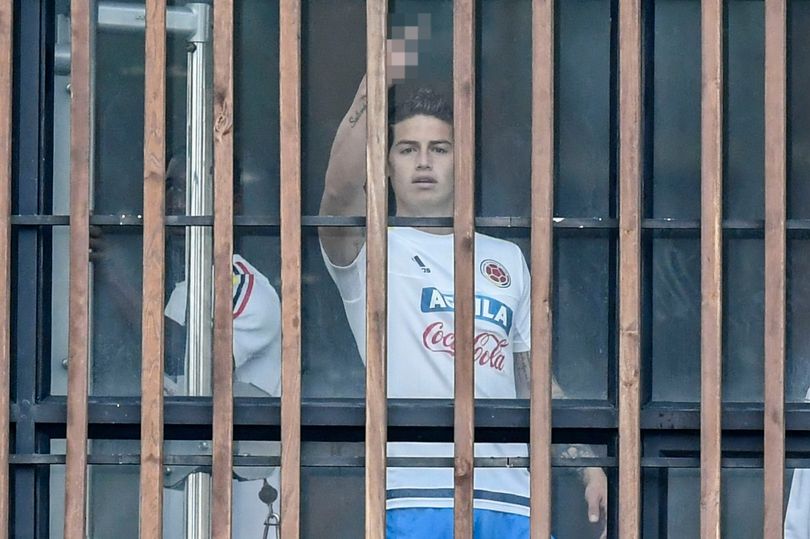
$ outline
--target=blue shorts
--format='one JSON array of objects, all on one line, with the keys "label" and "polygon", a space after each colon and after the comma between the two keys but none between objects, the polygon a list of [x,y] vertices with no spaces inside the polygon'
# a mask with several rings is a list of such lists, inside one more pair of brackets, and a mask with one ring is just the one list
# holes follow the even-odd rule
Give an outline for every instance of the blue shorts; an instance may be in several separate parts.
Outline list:
[{"label": "blue shorts", "polygon": [[[403,508],[401,509],[389,509],[386,513],[386,539],[453,539],[453,508]],[[528,539],[530,527],[528,517],[521,515],[497,511],[481,509],[474,509],[474,539]]]}]

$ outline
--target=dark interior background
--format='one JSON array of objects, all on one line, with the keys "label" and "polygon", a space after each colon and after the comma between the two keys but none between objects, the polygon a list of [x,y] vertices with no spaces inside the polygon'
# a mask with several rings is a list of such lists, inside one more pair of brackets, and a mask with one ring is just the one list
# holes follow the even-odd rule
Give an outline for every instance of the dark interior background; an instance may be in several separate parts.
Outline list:
[{"label": "dark interior background", "polygon": [[[700,389],[700,74],[700,4],[695,0],[644,1],[645,117],[644,217],[693,221],[693,230],[646,230],[644,244],[644,395],[650,403],[697,403]],[[616,218],[617,126],[616,1],[574,0],[557,4],[555,216],[568,218]],[[530,217],[531,86],[530,0],[481,0],[478,4],[477,103],[477,215]],[[561,229],[554,234],[554,370],[569,397],[612,401],[615,392],[617,261],[615,230]],[[317,215],[331,140],[365,70],[365,3],[361,0],[304,0],[302,29],[303,213]],[[239,214],[279,215],[278,4],[267,0],[239,0],[235,12],[235,180],[242,195]],[[101,32],[97,35],[96,82],[95,214],[132,215],[142,213],[144,35]],[[728,0],[727,11],[724,214],[729,221],[762,221],[764,209],[764,8],[759,0]],[[93,387],[96,395],[137,395],[140,387],[140,337],[141,241],[139,229],[110,227],[104,230],[110,256],[96,267],[93,312]],[[724,398],[727,403],[763,402],[764,257],[762,230],[727,231],[724,247]],[[364,371],[337,293],[323,266],[315,228],[303,234],[303,388],[305,397],[362,397]],[[810,104],[802,91],[810,85],[810,1],[789,2],[789,219],[810,219]],[[316,469],[304,471],[303,530],[306,537],[322,537],[328,529],[346,529],[345,537],[357,537],[362,521],[362,469]],[[801,403],[810,385],[810,294],[808,234],[791,230],[789,241],[786,397]],[[667,537],[693,536],[698,515],[696,470],[645,473],[645,491],[655,490],[658,506],[645,505],[645,525]],[[452,2],[448,0],[391,0],[391,14],[404,19],[429,12],[432,32],[416,75],[419,81],[448,84],[452,79]],[[725,534],[729,537],[756,537],[761,529],[761,470],[724,471]],[[176,150],[185,143],[185,42],[169,38],[167,82],[169,148]],[[277,228],[237,228],[236,249],[280,288],[280,248]],[[586,537],[589,532],[576,479],[555,479],[555,534],[559,537]],[[108,467],[94,476],[94,493],[116,492],[129,518],[137,514],[137,483],[126,473]],[[479,229],[516,242],[529,255],[530,239],[525,229]],[[182,274],[182,260],[168,256],[167,293]],[[167,343],[167,364],[176,361],[183,349],[174,336]],[[183,239],[173,235],[166,250],[176,252]],[[69,1],[56,0],[56,13],[68,13]],[[108,509],[103,502],[92,505],[98,516]]]}]

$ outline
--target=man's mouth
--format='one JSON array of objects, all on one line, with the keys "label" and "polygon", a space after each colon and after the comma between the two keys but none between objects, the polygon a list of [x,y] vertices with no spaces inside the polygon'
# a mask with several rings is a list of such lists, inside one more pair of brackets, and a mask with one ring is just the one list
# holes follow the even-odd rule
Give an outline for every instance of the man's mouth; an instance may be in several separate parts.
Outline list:
[{"label": "man's mouth", "polygon": [[428,176],[418,176],[418,177],[413,178],[412,183],[417,184],[433,184],[437,183],[436,179],[434,177]]}]

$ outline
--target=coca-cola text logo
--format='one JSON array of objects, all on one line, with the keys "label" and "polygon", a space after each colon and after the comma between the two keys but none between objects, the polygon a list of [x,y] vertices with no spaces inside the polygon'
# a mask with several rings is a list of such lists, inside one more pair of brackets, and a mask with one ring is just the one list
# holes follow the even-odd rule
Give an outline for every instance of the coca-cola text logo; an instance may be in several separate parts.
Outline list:
[{"label": "coca-cola text logo", "polygon": [[[506,349],[508,345],[508,341],[493,333],[483,332],[475,335],[473,359],[478,365],[490,367],[502,372],[504,368]],[[453,357],[455,353],[455,332],[445,330],[443,322],[430,323],[423,332],[423,346],[432,352],[445,353]]]}]

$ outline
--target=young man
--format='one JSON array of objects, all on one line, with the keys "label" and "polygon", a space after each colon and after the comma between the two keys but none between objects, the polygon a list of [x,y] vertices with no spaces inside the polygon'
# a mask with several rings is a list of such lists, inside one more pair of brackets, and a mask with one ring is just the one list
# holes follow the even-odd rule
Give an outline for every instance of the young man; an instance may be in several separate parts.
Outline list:
[{"label": "young man", "polygon": [[[388,228],[388,398],[452,398],[454,350],[453,315],[453,237],[451,229],[428,228]],[[475,398],[515,398],[528,396],[530,347],[530,275],[520,249],[512,243],[477,233],[475,240]],[[450,102],[435,92],[422,87],[395,108],[389,140],[388,173],[398,216],[419,217],[448,217],[453,214],[454,168],[452,110]],[[387,479],[387,537],[394,538],[452,538],[453,470],[448,468],[390,468]],[[366,84],[362,80],[351,107],[339,127],[331,150],[320,211],[321,215],[361,215],[365,213]],[[529,538],[529,472],[525,469],[486,468],[475,470],[475,533],[477,538],[518,539]],[[324,261],[341,294],[350,326],[365,362],[365,237],[363,228],[330,228],[319,229]],[[597,522],[606,515],[607,481],[602,469],[592,468],[583,471],[590,522]],[[388,456],[452,456],[452,444],[389,443]],[[526,456],[528,448],[521,444],[476,444],[476,455],[489,457]],[[563,395],[554,382],[554,396]]]}]

